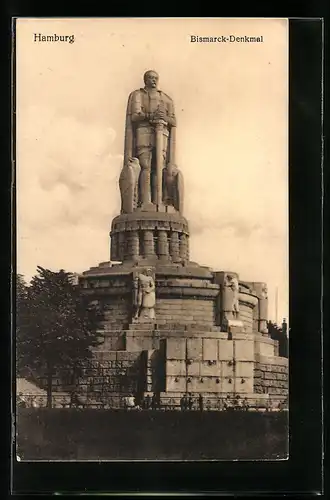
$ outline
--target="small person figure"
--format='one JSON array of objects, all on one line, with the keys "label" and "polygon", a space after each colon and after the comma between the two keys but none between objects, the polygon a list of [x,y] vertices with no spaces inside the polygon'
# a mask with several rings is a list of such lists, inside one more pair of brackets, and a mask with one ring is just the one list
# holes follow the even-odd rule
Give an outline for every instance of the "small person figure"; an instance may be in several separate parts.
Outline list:
[{"label": "small person figure", "polygon": [[153,395],[151,399],[151,406],[152,410],[156,410],[158,405],[157,396],[154,392]]},{"label": "small person figure", "polygon": [[187,394],[184,394],[180,400],[180,406],[182,411],[186,411],[188,406],[188,401]]},{"label": "small person figure", "polygon": [[242,405],[244,410],[247,411],[248,411],[249,407],[248,401],[246,397],[243,400],[243,401]]},{"label": "small person figure", "polygon": [[74,407],[78,407],[80,404],[80,402],[76,391],[75,390],[71,392],[70,403],[70,408]]},{"label": "small person figure", "polygon": [[126,410],[130,410],[134,409],[135,405],[135,399],[133,395],[131,393],[130,395],[125,397],[124,400],[124,406]]},{"label": "small person figure", "polygon": [[189,411],[191,411],[193,408],[194,401],[193,400],[191,393],[189,393],[189,395],[187,403]]},{"label": "small person figure", "polygon": [[230,397],[230,396],[231,395],[227,394],[224,404],[224,409],[227,410],[231,409],[232,407],[232,403]]},{"label": "small person figure", "polygon": [[234,403],[234,407],[237,411],[238,410],[240,409],[242,405],[240,396],[239,395],[238,393],[235,397]]},{"label": "small person figure", "polygon": [[147,394],[144,399],[144,408],[147,410],[151,409],[150,408],[151,403],[151,399],[149,394]]},{"label": "small person figure", "polygon": [[184,411],[185,402],[184,397],[183,395],[180,399],[180,407],[181,411]]},{"label": "small person figure", "polygon": [[204,405],[203,398],[202,394],[199,394],[198,400],[199,410],[202,412],[204,408]]}]

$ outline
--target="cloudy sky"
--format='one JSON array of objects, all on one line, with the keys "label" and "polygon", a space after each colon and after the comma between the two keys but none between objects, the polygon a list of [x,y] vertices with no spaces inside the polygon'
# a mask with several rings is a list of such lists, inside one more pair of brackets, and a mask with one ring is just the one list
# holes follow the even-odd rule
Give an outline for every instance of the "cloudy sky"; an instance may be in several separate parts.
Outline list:
[{"label": "cloudy sky", "polygon": [[[160,87],[174,99],[177,117],[177,162],[185,177],[185,214],[190,224],[190,251],[192,260],[215,269],[236,271],[245,281],[264,281],[269,284],[270,318],[275,319],[275,292],[278,287],[278,320],[288,316],[288,31],[287,20],[254,19],[80,19],[20,19],[17,26],[17,268],[28,280],[35,274],[37,266],[80,272],[109,259],[109,231],[112,218],[119,213],[120,199],[117,181],[122,166],[126,104],[129,92],[143,86],[142,75],[148,69],[156,69],[160,75]],[[190,36],[263,36],[264,43],[190,43]],[[48,35],[75,35],[75,42],[34,42],[34,33]]]}]

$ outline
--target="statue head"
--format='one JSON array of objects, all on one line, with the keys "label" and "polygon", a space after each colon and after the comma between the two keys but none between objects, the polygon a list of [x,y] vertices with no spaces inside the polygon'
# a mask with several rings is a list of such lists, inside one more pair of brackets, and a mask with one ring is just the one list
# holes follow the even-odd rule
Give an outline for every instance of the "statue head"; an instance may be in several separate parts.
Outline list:
[{"label": "statue head", "polygon": [[153,70],[149,70],[144,73],[144,81],[146,88],[151,88],[149,89],[156,88],[157,88],[159,77],[159,75]]}]

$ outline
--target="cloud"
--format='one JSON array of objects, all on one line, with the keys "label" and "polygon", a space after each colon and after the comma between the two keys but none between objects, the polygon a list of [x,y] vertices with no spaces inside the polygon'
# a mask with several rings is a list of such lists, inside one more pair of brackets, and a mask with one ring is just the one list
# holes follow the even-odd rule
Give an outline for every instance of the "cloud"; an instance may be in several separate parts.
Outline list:
[{"label": "cloud", "polygon": [[[47,261],[50,265],[54,262],[62,262],[61,267],[66,265],[75,267],[74,260],[80,268],[82,243],[85,239],[87,248],[97,248],[109,230],[109,225],[114,209],[119,202],[116,179],[118,178],[123,156],[111,154],[111,145],[116,135],[113,128],[104,128],[95,123],[82,123],[73,116],[57,116],[55,109],[29,107],[21,112],[25,130],[30,131],[22,139],[18,161],[17,203],[18,253],[18,267],[25,268],[29,275],[33,274],[36,266]],[[89,249],[84,254],[91,257]],[[87,262],[83,257],[82,262]]]}]

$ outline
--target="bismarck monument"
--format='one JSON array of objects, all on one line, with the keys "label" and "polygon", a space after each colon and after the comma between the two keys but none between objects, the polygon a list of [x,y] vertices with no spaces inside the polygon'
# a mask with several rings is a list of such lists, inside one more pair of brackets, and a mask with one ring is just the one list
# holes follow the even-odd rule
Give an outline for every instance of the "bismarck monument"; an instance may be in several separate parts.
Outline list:
[{"label": "bismarck monument", "polygon": [[81,388],[95,399],[118,398],[134,390],[138,398],[148,394],[156,394],[163,406],[177,404],[184,393],[203,394],[212,403],[221,397],[237,394],[250,400],[269,400],[277,404],[286,398],[288,390],[288,359],[278,356],[278,341],[272,340],[267,332],[267,288],[265,282],[243,282],[236,272],[228,271],[215,272],[190,260],[189,251],[189,225],[183,214],[184,199],[183,176],[175,158],[176,130],[177,123],[172,99],[158,88],[158,74],[152,70],[144,74],[144,87],[132,92],[128,99],[125,130],[124,160],[119,182],[121,197],[121,211],[112,222],[110,234],[111,243],[110,260],[81,274],[78,280],[83,292],[102,309],[104,317],[104,329],[99,333],[105,340],[94,354],[93,370],[85,373]]}]

